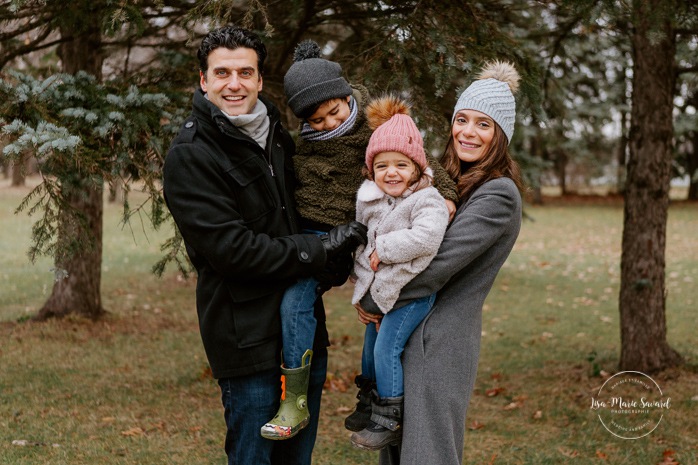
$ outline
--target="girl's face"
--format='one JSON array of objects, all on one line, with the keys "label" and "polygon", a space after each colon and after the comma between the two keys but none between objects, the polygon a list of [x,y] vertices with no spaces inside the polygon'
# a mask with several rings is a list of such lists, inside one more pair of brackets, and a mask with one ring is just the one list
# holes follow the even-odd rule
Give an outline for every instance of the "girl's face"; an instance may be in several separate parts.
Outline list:
[{"label": "girl's face", "polygon": [[350,97],[348,96],[345,98],[338,98],[327,100],[320,105],[313,115],[306,119],[311,128],[317,131],[329,131],[335,129],[350,117],[350,109],[349,105]]},{"label": "girl's face", "polygon": [[415,163],[407,156],[399,152],[382,152],[375,155],[373,163],[374,180],[380,189],[387,194],[393,197],[400,197],[414,181],[414,177],[417,170]]},{"label": "girl's face", "polygon": [[483,113],[472,110],[460,110],[456,115],[452,128],[452,135],[455,149],[459,159],[464,162],[472,163],[480,160],[487,151],[494,137],[495,123],[491,118]]}]

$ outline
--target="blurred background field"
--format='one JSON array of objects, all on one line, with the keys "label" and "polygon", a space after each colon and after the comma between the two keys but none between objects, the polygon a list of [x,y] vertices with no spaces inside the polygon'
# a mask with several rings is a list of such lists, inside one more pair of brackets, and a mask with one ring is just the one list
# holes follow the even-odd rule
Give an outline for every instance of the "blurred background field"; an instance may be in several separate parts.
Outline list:
[{"label": "blurred background field", "polygon": [[[222,444],[224,430],[218,388],[210,376],[198,333],[193,296],[195,283],[170,270],[160,279],[149,272],[160,255],[159,245],[172,231],[153,231],[137,221],[127,228],[119,224],[120,208],[106,204],[102,296],[109,316],[96,323],[75,318],[37,323],[29,320],[50,293],[53,276],[48,258],[31,265],[26,256],[33,218],[12,213],[28,188],[0,187],[0,377],[0,462],[4,464],[183,464],[224,463]],[[667,322],[669,343],[685,357],[686,365],[654,376],[673,405],[658,429],[648,437],[633,441],[617,439],[602,427],[590,407],[591,397],[615,370],[620,348],[618,305],[622,204],[618,198],[549,198],[544,206],[526,206],[527,217],[518,242],[497,280],[483,312],[483,346],[478,378],[467,421],[464,464],[621,464],[698,463],[698,401],[697,346],[698,204],[675,201],[670,208],[667,237]],[[377,455],[351,448],[343,420],[355,403],[352,380],[358,369],[363,329],[349,303],[352,288],[347,284],[328,293],[325,299],[332,342],[329,371],[314,464],[377,464]]]}]

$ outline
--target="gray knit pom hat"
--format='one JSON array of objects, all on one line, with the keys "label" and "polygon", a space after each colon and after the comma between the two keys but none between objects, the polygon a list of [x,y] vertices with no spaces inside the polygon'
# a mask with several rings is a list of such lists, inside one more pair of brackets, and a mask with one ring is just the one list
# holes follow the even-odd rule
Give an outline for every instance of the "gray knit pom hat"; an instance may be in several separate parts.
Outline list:
[{"label": "gray knit pom hat", "polygon": [[294,53],[294,62],[284,77],[284,89],[290,108],[297,117],[305,119],[311,116],[316,111],[320,104],[330,99],[346,97],[352,95],[352,89],[342,75],[342,68],[338,63],[320,58],[320,49],[317,43],[311,40],[307,40],[298,44]]},{"label": "gray knit pom hat", "polygon": [[515,100],[514,95],[518,89],[520,77],[517,71],[510,63],[495,61],[486,65],[476,79],[460,96],[455,106],[452,121],[452,125],[459,110],[474,110],[486,114],[498,124],[505,134],[510,144],[514,132],[515,116]]}]

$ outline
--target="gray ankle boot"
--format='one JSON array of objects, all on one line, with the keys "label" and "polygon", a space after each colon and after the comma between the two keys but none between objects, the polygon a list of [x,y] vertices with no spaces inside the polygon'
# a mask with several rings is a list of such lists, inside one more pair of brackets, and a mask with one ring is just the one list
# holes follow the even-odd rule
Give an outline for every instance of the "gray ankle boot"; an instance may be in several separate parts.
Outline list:
[{"label": "gray ankle boot", "polygon": [[372,393],[372,403],[371,407],[372,411],[369,426],[358,432],[354,432],[351,436],[351,441],[353,445],[359,448],[370,450],[379,450],[389,445],[397,445],[401,442],[402,430],[403,406],[404,396],[380,398],[374,389]]},{"label": "gray ankle boot", "polygon": [[359,390],[356,397],[358,401],[354,412],[345,419],[345,428],[350,431],[360,431],[370,425],[371,410],[371,392],[375,387],[375,381],[360,376],[356,376],[354,381]]}]

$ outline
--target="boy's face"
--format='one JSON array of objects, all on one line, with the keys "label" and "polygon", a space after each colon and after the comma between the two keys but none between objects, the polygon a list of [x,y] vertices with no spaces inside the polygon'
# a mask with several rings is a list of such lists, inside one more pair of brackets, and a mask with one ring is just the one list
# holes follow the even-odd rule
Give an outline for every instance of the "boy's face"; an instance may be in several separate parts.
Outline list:
[{"label": "boy's face", "polygon": [[208,56],[208,68],[206,74],[200,73],[200,83],[202,90],[208,94],[209,100],[226,114],[232,116],[237,116],[250,113],[257,103],[259,93],[262,89],[262,78],[258,70],[257,54],[255,50],[244,47],[233,49],[219,47],[210,52]]},{"label": "boy's face", "polygon": [[329,131],[335,129],[350,117],[350,109],[349,105],[350,97],[348,96],[344,98],[337,98],[328,100],[322,103],[314,113],[306,120],[311,128],[317,131]]}]

